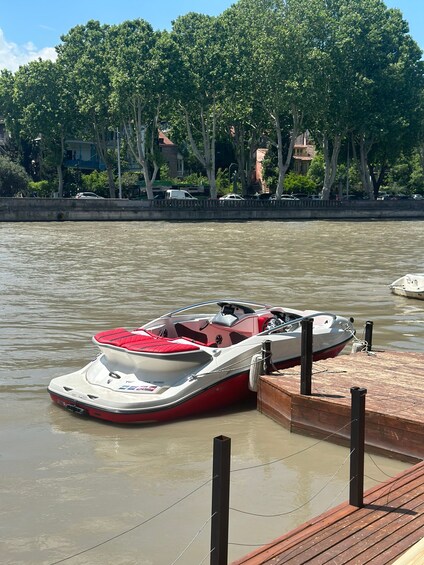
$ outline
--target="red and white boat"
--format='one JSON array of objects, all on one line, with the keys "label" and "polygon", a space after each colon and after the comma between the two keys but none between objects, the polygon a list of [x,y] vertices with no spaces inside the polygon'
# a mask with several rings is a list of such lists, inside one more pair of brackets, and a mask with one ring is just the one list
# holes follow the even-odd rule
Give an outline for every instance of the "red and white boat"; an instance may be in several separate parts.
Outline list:
[{"label": "red and white boat", "polygon": [[301,321],[306,318],[313,318],[313,360],[337,356],[354,335],[352,321],[334,314],[308,310],[303,311],[237,300],[227,299],[200,303],[173,311],[131,331],[121,328],[100,332],[92,338],[100,350],[99,356],[80,370],[53,379],[47,388],[53,401],[72,412],[117,423],[150,423],[167,421],[200,414],[246,400],[254,395],[262,361],[261,354],[264,341],[270,341],[273,367],[279,369],[300,364],[302,327]]}]

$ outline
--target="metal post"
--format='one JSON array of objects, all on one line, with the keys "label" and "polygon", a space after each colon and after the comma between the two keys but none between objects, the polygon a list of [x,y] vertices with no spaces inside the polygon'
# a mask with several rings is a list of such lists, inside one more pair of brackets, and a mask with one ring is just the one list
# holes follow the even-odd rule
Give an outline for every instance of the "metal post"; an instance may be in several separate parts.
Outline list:
[{"label": "metal post", "polygon": [[350,459],[350,483],[349,504],[359,508],[363,507],[364,469],[365,419],[365,400],[367,389],[358,387],[351,387],[351,437],[350,448],[351,452]]},{"label": "metal post", "polygon": [[118,179],[119,194],[119,198],[122,199],[122,188],[121,173],[121,169],[120,148],[120,133],[118,129],[116,129],[117,143],[117,149]]},{"label": "metal post", "polygon": [[372,346],[373,323],[372,321],[371,321],[367,321],[365,325],[365,337],[364,337],[366,344],[366,350],[371,352]]},{"label": "metal post", "polygon": [[227,565],[228,555],[229,504],[230,478],[230,457],[231,439],[224,436],[219,436],[214,438],[213,453],[213,471],[212,494],[211,546],[210,547],[210,565]]},{"label": "metal post", "polygon": [[301,349],[301,389],[300,393],[303,395],[311,395],[312,383],[312,372],[313,350],[313,318],[308,318],[301,321],[302,328]]},{"label": "metal post", "polygon": [[265,340],[262,344],[262,365],[264,374],[270,374],[272,371],[272,362],[271,341],[269,340]]}]

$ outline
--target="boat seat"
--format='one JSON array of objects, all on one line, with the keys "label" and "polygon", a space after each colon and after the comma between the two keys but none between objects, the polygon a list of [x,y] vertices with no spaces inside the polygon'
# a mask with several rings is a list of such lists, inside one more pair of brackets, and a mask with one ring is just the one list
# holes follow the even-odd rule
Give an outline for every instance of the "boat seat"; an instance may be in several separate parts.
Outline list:
[{"label": "boat seat", "polygon": [[167,354],[194,351],[199,350],[199,346],[193,343],[185,343],[177,342],[178,338],[168,338],[154,335],[142,329],[143,333],[136,333],[130,332],[121,327],[116,329],[104,331],[97,334],[93,337],[93,342],[98,345],[118,347],[133,352],[140,352]]},{"label": "boat seat", "polygon": [[207,344],[208,338],[206,334],[202,332],[193,329],[183,324],[178,322],[174,326],[178,336],[181,337],[185,337],[199,342],[203,344]]},{"label": "boat seat", "polygon": [[231,342],[233,345],[239,343],[244,340],[247,339],[247,336],[237,332],[230,332],[230,338]]}]

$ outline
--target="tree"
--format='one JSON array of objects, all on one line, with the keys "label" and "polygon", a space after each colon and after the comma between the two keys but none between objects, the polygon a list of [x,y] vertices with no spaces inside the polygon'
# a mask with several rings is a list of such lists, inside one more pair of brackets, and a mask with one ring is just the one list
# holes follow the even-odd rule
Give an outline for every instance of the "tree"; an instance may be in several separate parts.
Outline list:
[{"label": "tree", "polygon": [[255,22],[255,12],[249,3],[240,1],[228,9],[219,17],[223,30],[224,43],[222,48],[225,52],[227,63],[225,69],[223,85],[225,101],[223,107],[223,117],[229,137],[233,145],[235,157],[238,167],[238,176],[241,182],[243,195],[247,195],[248,188],[251,183],[256,154],[261,142],[263,132],[268,128],[268,117],[261,102],[262,96],[261,85],[257,78],[257,71],[254,58],[255,34],[251,32]]},{"label": "tree", "polygon": [[65,151],[65,140],[72,130],[74,113],[71,109],[70,100],[66,93],[63,82],[63,77],[60,67],[55,63],[48,60],[44,61],[40,60],[31,62],[19,68],[15,75],[14,88],[14,100],[18,109],[18,121],[20,128],[20,134],[30,140],[39,139],[40,149],[43,153],[43,160],[45,164],[55,167],[57,173],[59,198],[63,196],[63,162]]},{"label": "tree", "polygon": [[114,169],[116,162],[115,148],[110,145],[111,131],[116,130],[117,120],[113,114],[110,100],[111,84],[109,58],[108,50],[110,46],[108,39],[110,31],[110,26],[101,24],[97,21],[91,20],[85,25],[76,26],[65,35],[61,37],[63,43],[57,47],[58,55],[58,62],[66,79],[66,87],[73,97],[77,109],[82,119],[81,136],[89,141],[95,140],[97,150],[100,157],[105,164],[108,176],[109,190],[110,197],[115,197]]},{"label": "tree", "polygon": [[414,125],[421,123],[421,98],[423,87],[423,62],[421,58],[421,51],[409,35],[407,23],[403,20],[399,10],[389,10],[381,0],[343,0],[344,8],[339,19],[339,27],[343,42],[342,56],[346,63],[344,67],[348,73],[349,89],[348,93],[350,109],[349,124],[353,135],[355,152],[365,192],[371,199],[376,197],[386,169],[419,135]]},{"label": "tree", "polygon": [[175,81],[173,95],[184,115],[190,146],[194,154],[205,170],[208,178],[212,199],[217,197],[215,157],[215,151],[217,131],[223,110],[223,83],[225,79],[225,70],[227,63],[223,46],[223,32],[222,25],[219,19],[199,14],[190,13],[177,19],[173,24],[172,37],[179,60],[175,65],[173,77]]},{"label": "tree", "polygon": [[150,24],[142,20],[136,20],[125,22],[110,29],[109,42],[109,60],[111,72],[111,100],[114,113],[118,118],[132,156],[140,166],[143,174],[148,198],[153,199],[153,185],[161,164],[161,157],[158,142],[158,128],[161,106],[168,82],[171,52],[171,44],[167,33],[154,32]]},{"label": "tree", "polygon": [[15,196],[19,193],[26,193],[31,179],[23,167],[14,162],[7,157],[0,155],[0,197],[11,197]]}]

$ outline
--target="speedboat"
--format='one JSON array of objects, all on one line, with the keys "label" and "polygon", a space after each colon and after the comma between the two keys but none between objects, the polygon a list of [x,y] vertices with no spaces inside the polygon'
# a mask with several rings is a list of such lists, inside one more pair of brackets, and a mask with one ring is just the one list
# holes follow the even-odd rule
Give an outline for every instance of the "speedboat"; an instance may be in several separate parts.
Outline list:
[{"label": "speedboat", "polygon": [[417,299],[424,300],[424,273],[417,274],[407,274],[393,282],[389,287],[394,294]]},{"label": "speedboat", "polygon": [[309,310],[304,311],[230,299],[203,302],[175,310],[133,330],[118,328],[100,332],[91,339],[100,351],[97,358],[78,371],[54,378],[47,388],[53,402],[75,413],[118,423],[156,423],[201,414],[254,398],[258,379],[264,364],[264,350],[270,351],[273,369],[281,369],[301,364],[302,320],[312,319],[313,360],[336,357],[355,334],[351,320],[334,314]]}]

